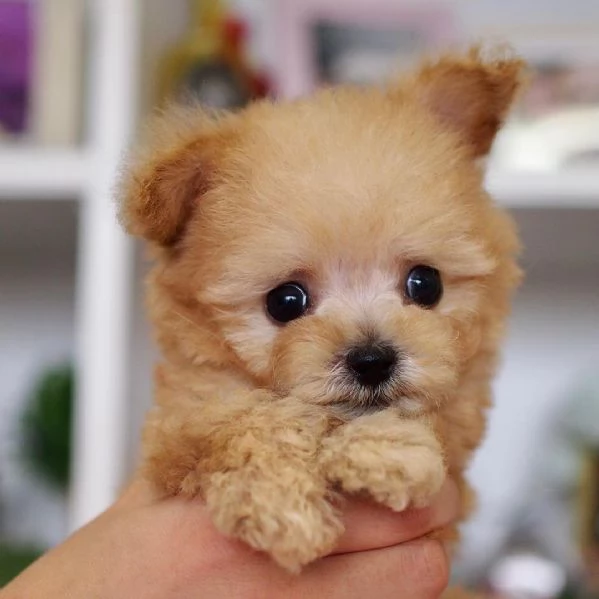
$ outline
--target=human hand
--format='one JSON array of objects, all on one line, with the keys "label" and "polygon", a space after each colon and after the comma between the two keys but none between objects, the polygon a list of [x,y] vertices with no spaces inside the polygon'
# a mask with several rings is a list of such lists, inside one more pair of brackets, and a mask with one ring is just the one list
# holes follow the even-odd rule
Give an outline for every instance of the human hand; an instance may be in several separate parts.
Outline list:
[{"label": "human hand", "polygon": [[39,560],[4,589],[1,599],[132,599],[215,599],[280,598],[293,599],[318,597],[351,599],[375,596],[382,599],[400,596],[404,599],[437,599],[447,585],[449,565],[444,549],[439,541],[423,538],[427,534],[452,522],[458,512],[458,492],[453,482],[447,482],[430,507],[398,513],[366,502],[349,499],[343,508],[346,531],[332,554],[306,567],[300,576],[292,576],[275,565],[269,558],[219,534],[212,525],[205,509],[199,502],[174,498],[156,501],[146,483],[137,480],[112,507]]}]

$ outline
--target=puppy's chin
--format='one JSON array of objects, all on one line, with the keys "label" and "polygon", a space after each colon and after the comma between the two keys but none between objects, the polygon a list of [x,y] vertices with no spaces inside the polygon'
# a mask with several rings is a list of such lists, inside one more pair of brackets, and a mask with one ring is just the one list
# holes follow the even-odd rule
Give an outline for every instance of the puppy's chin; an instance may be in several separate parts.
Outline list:
[{"label": "puppy's chin", "polygon": [[327,405],[332,414],[340,419],[347,420],[389,409],[393,410],[407,418],[420,416],[430,411],[430,407],[427,406],[425,401],[412,397],[402,395],[394,397],[381,393],[375,392],[366,394],[362,393],[346,396],[345,398],[336,400]]}]

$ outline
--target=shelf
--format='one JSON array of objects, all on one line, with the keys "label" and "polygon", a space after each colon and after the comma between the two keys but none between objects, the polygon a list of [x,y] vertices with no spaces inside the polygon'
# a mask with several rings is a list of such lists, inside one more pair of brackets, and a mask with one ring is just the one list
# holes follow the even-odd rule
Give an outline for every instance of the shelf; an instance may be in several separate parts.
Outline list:
[{"label": "shelf", "polygon": [[22,147],[0,148],[0,200],[36,200],[75,199],[81,195],[86,181],[87,171],[87,160],[84,151],[80,149],[42,149]]},{"label": "shelf", "polygon": [[491,169],[487,176],[487,188],[493,197],[504,206],[515,208],[599,208],[599,164],[595,167],[574,168],[558,172],[510,172],[498,171]]}]

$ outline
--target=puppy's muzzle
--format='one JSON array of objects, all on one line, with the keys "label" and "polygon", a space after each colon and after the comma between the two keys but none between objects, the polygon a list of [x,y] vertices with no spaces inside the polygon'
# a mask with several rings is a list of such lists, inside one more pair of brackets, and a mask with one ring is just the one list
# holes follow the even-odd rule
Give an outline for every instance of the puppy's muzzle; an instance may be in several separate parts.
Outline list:
[{"label": "puppy's muzzle", "polygon": [[369,344],[353,348],[347,355],[346,360],[346,367],[358,384],[364,387],[373,388],[379,387],[388,381],[394,373],[397,367],[398,357],[396,350],[388,345],[377,345]]}]

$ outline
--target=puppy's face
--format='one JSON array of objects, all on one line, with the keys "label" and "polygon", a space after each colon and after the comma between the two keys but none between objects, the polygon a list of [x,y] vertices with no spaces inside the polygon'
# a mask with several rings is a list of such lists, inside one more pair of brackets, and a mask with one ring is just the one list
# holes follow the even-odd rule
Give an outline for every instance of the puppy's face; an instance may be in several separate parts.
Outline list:
[{"label": "puppy's face", "polygon": [[454,393],[476,357],[492,349],[517,273],[513,260],[517,242],[511,224],[482,191],[479,159],[486,153],[516,87],[518,62],[484,63],[474,54],[425,67],[412,79],[393,89],[327,91],[309,100],[283,105],[258,104],[179,142],[153,166],[135,180],[146,183],[129,197],[149,196],[125,213],[133,227],[163,247],[163,264],[171,286],[192,312],[195,303],[205,322],[187,332],[191,346],[195,335],[217,337],[233,367],[240,368],[261,386],[314,403],[330,405],[338,414],[349,416],[392,405],[413,414],[432,408]]}]

